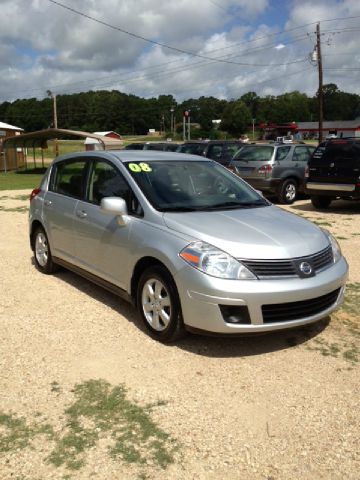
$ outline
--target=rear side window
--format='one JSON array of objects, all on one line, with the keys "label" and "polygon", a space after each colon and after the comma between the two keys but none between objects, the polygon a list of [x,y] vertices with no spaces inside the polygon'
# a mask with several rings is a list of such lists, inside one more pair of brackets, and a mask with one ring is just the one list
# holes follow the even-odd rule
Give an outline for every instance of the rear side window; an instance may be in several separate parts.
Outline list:
[{"label": "rear side window", "polygon": [[274,151],[274,147],[270,146],[244,146],[236,155],[233,160],[255,161],[270,161],[272,157]]},{"label": "rear side window", "polygon": [[193,154],[201,155],[204,149],[204,146],[199,144],[200,145],[188,145],[186,144],[179,147],[178,147],[177,151],[179,152]]},{"label": "rear side window", "polygon": [[161,144],[149,144],[146,146],[146,150],[152,150],[161,151],[165,150],[165,145]]},{"label": "rear side window", "polygon": [[87,163],[86,160],[80,160],[76,159],[60,162],[55,164],[49,190],[61,194],[79,199],[83,198],[84,192],[84,183]]},{"label": "rear side window", "polygon": [[291,148],[290,146],[288,147],[279,147],[277,150],[275,160],[280,161],[284,160],[287,156]]},{"label": "rear side window", "polygon": [[138,150],[142,150],[144,149],[144,145],[142,144],[129,144],[129,145],[125,147],[125,149]]},{"label": "rear side window", "polygon": [[211,159],[218,161],[221,159],[222,151],[222,145],[218,145],[214,144],[216,145],[210,145],[206,156]]}]

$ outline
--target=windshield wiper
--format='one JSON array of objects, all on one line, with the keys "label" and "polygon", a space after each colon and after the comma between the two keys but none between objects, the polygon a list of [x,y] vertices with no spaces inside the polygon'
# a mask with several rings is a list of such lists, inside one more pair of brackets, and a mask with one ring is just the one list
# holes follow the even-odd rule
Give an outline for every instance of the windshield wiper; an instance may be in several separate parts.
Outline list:
[{"label": "windshield wiper", "polygon": [[269,205],[269,203],[265,200],[256,200],[258,201],[240,202],[230,201],[212,205],[210,206],[203,207],[200,209],[205,210],[225,210],[229,209],[246,208],[256,207]]},{"label": "windshield wiper", "polygon": [[162,212],[190,212],[198,210],[198,208],[196,207],[175,206],[167,206],[165,207],[158,207],[158,210]]}]

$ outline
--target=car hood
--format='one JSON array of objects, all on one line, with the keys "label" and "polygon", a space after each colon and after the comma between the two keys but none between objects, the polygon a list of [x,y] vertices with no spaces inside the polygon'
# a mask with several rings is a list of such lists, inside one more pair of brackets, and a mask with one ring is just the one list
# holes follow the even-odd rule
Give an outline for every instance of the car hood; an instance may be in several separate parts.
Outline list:
[{"label": "car hood", "polygon": [[188,235],[194,239],[206,242],[222,250],[239,259],[280,259],[301,257],[316,253],[330,245],[326,236],[316,225],[308,221],[274,206],[211,212],[164,213],[163,218],[167,227],[177,232]]}]

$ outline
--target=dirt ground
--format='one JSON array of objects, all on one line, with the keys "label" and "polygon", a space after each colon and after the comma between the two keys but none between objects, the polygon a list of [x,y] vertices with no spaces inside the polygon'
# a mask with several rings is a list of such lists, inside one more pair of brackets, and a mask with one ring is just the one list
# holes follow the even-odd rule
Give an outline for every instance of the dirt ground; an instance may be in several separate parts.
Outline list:
[{"label": "dirt ground", "polygon": [[[253,337],[228,339],[197,336],[190,336],[175,345],[168,346],[158,343],[147,336],[131,307],[111,294],[65,270],[51,276],[42,275],[34,268],[28,238],[25,191],[0,192],[0,480],[90,479],[152,479],[205,480],[230,479],[298,480],[360,479],[360,377],[359,373],[360,347],[359,295],[360,277],[360,205],[340,203],[326,212],[315,212],[307,200],[298,201],[287,209],[326,227],[337,237],[350,266],[350,276],[346,303],[340,311],[316,325],[301,330]],[[109,439],[100,423],[98,441],[94,444],[88,439],[82,443],[82,465],[49,461],[56,442],[44,425],[51,425],[55,434],[73,428],[67,408],[75,403],[76,385],[103,378],[111,388],[126,385],[128,401],[143,407],[152,403],[150,418],[173,442],[172,460],[162,465],[154,456],[141,461],[122,455],[115,457],[108,454]],[[82,409],[82,423],[90,422]],[[71,447],[75,458],[78,453],[75,444]]]}]

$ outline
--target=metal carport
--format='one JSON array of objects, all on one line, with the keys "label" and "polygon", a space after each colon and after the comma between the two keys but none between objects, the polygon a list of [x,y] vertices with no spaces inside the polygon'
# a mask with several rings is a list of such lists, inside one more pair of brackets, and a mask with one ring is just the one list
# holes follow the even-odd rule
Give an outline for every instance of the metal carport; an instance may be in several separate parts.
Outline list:
[{"label": "metal carport", "polygon": [[[48,140],[66,139],[73,138],[84,138],[89,137],[98,140],[103,150],[117,150],[122,148],[123,144],[122,140],[112,138],[87,132],[71,130],[50,128],[52,129],[42,130],[23,134],[4,139],[3,143],[5,154],[4,170],[7,171],[7,165],[6,154],[8,149],[15,148],[33,148],[33,155],[34,163],[36,166],[35,153],[35,148],[41,148],[42,156],[42,167],[44,164],[43,149],[46,149]],[[27,158],[26,160],[26,166],[27,164]]]}]

